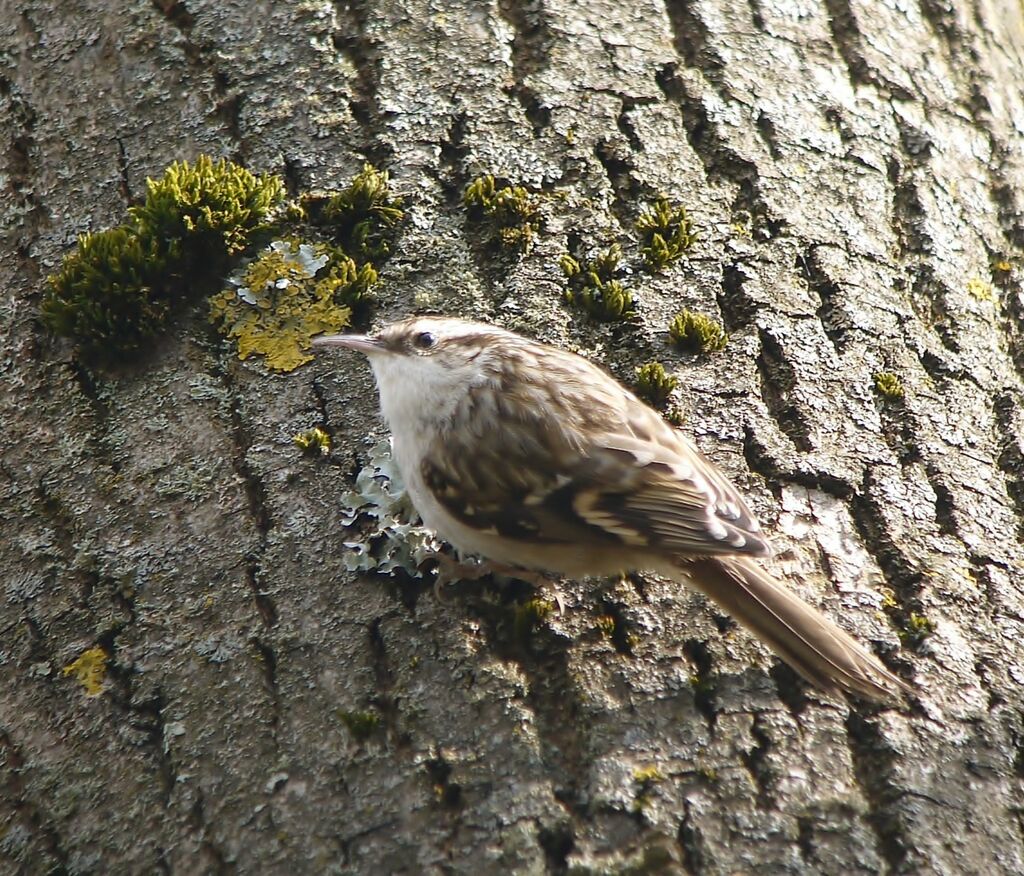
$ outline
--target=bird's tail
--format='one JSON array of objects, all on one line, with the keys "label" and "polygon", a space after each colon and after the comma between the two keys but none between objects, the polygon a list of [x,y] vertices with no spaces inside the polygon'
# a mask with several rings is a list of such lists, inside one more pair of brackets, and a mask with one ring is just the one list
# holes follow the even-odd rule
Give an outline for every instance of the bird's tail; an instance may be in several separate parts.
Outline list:
[{"label": "bird's tail", "polygon": [[849,635],[749,559],[741,557],[700,559],[685,564],[694,585],[774,650],[776,654],[811,683],[828,692],[852,694],[875,701],[891,702],[901,693],[910,693],[914,690],[883,666],[881,662]]}]

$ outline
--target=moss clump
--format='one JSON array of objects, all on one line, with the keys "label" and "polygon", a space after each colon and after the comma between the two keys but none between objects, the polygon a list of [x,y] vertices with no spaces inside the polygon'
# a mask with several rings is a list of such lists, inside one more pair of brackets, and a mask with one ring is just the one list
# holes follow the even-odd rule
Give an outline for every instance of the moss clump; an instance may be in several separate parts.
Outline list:
[{"label": "moss clump", "polygon": [[668,374],[661,363],[652,361],[641,366],[636,369],[636,389],[639,396],[656,408],[661,408],[667,401],[672,391],[677,387],[679,382],[677,378]]},{"label": "moss clump", "polygon": [[391,194],[388,172],[379,170],[367,163],[344,191],[329,195],[310,195],[302,200],[314,224],[324,227],[348,255],[359,263],[372,262],[379,264],[391,255],[393,245],[405,216],[403,198]]},{"label": "moss clump", "polygon": [[465,190],[462,201],[472,218],[484,220],[491,228],[492,235],[503,247],[528,252],[540,224],[537,201],[523,186],[499,185],[491,175],[484,175],[473,181]]},{"label": "moss clump", "polygon": [[658,766],[654,765],[634,769],[633,776],[634,781],[641,785],[649,785],[664,781],[665,776]]},{"label": "moss clump", "polygon": [[641,767],[634,770],[633,779],[638,786],[633,800],[633,811],[639,813],[648,808],[651,802],[651,794],[655,786],[665,780],[665,775],[655,764],[645,767]]},{"label": "moss clump", "polygon": [[668,328],[671,341],[680,348],[693,352],[706,354],[723,350],[728,342],[728,336],[720,324],[708,316],[687,310],[683,310],[674,317]]},{"label": "moss clump", "polygon": [[215,162],[201,155],[193,166],[186,162],[174,163],[159,180],[148,180],[146,201],[129,209],[129,221],[117,228],[81,236],[77,248],[48,279],[41,310],[41,321],[53,333],[72,338],[84,358],[108,362],[131,357],[150,346],[149,342],[163,332],[169,315],[211,289],[233,257],[270,225],[283,200],[283,184],[277,176],[257,176],[226,160]]},{"label": "moss clump", "polygon": [[874,375],[874,387],[876,392],[885,399],[891,401],[902,400],[905,396],[905,388],[897,375],[887,372],[879,372]]},{"label": "moss clump", "polygon": [[614,276],[618,273],[621,259],[621,248],[615,244],[588,262],[578,260],[568,253],[561,257],[560,266],[569,283],[564,298],[571,305],[581,309],[596,320],[606,322],[627,321],[636,315],[632,293]]},{"label": "moss clump", "polygon": [[41,319],[48,329],[58,335],[75,339],[82,355],[93,360],[126,357],[141,351],[161,332],[175,302],[165,268],[165,256],[156,240],[141,237],[130,226],[80,236],[76,251],[65,258],[59,270],[49,277],[41,309]]},{"label": "moss clump", "polygon": [[533,598],[515,605],[514,611],[513,624],[515,636],[520,641],[526,641],[534,630],[554,611],[555,607],[554,603],[540,598]]},{"label": "moss clump", "polygon": [[901,641],[906,647],[915,648],[921,644],[927,637],[933,633],[936,627],[935,622],[923,615],[911,612],[902,630],[898,634]]},{"label": "moss clump", "polygon": [[367,741],[380,724],[380,714],[370,711],[350,711],[338,710],[337,715],[354,739],[360,743]]},{"label": "moss clump", "polygon": [[697,234],[685,208],[681,205],[673,205],[666,197],[659,197],[651,208],[640,215],[636,223],[636,228],[641,238],[641,252],[645,265],[652,271],[660,270],[680,257],[691,248],[697,238]]},{"label": "moss clump", "polygon": [[242,252],[254,237],[269,228],[271,218],[284,201],[284,186],[280,177],[266,173],[258,177],[243,167],[225,159],[216,162],[202,154],[192,166],[186,161],[173,163],[159,180],[147,179],[147,195],[143,204],[133,207],[129,211],[141,235],[163,241],[171,258],[180,261],[180,267],[190,271],[194,265],[207,273],[213,270],[208,260],[224,265],[230,257]]},{"label": "moss clump", "polygon": [[605,614],[598,617],[596,621],[597,629],[605,636],[609,638],[613,637],[617,630],[617,623],[615,617],[609,614]]},{"label": "moss clump", "polygon": [[323,428],[315,427],[292,436],[293,443],[308,455],[316,455],[325,456],[329,455],[331,447],[330,435]]},{"label": "moss clump", "polygon": [[258,258],[229,280],[230,287],[211,299],[210,320],[219,324],[225,336],[237,339],[239,359],[245,359],[254,353],[264,355],[268,369],[287,372],[312,359],[311,338],[317,334],[338,332],[349,323],[352,306],[365,299],[377,277],[375,270],[368,264],[359,269],[351,258],[322,244],[314,245],[279,239],[271,243]]},{"label": "moss clump", "polygon": [[65,666],[62,673],[65,676],[72,675],[83,687],[89,696],[95,696],[101,692],[106,673],[110,655],[102,646],[96,646],[83,652],[73,661]]}]

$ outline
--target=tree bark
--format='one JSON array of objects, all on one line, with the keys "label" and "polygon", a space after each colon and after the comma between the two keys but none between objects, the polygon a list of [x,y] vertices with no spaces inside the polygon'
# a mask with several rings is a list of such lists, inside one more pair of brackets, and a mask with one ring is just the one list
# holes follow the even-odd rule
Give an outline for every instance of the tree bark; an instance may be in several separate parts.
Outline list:
[{"label": "tree bark", "polygon": [[[26,1],[0,14],[0,105],[3,119],[2,386],[0,684],[0,869],[28,873],[168,873],[1024,872],[1024,504],[1020,249],[1024,244],[1024,17],[1020,4],[829,0],[796,4],[737,0],[305,3]],[[284,175],[292,189],[341,187],[368,159],[390,170],[411,216],[387,269],[375,322],[424,308],[491,321],[584,351],[628,381],[636,365],[656,357],[683,379],[677,400],[697,441],[743,488],[776,543],[775,571],[880,653],[920,694],[906,709],[844,706],[817,695],[699,598],[657,578],[561,584],[567,611],[518,630],[511,593],[469,583],[439,602],[426,585],[346,572],[338,503],[382,431],[368,369],[353,357],[327,356],[283,378],[237,359],[212,336],[199,308],[145,362],[110,373],[87,369],[35,322],[44,280],[82,232],[118,224],[150,175],[204,152]],[[634,219],[659,192],[687,205],[701,232],[694,250],[663,273],[631,277],[640,316],[635,325],[597,325],[563,304],[558,259],[572,239],[635,250]],[[494,252],[458,203],[465,184],[486,171],[541,192],[544,227],[524,257]],[[667,345],[666,324],[681,307],[716,315],[731,335],[725,352],[697,359]],[[95,696],[66,668],[97,647],[110,656]],[[323,424],[335,438],[328,460],[302,456],[290,436]],[[906,398],[888,402],[873,390],[878,372],[898,375]],[[360,713],[380,718],[365,734],[344,719]]]}]

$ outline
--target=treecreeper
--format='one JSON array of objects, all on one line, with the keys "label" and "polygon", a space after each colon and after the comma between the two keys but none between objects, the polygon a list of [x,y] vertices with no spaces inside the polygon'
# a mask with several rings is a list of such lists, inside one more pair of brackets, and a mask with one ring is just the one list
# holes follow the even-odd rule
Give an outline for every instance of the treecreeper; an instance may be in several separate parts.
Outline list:
[{"label": "treecreeper", "polygon": [[342,347],[366,354],[376,379],[382,412],[392,434],[393,452],[413,503],[425,525],[460,551],[504,565],[577,577],[650,570],[702,591],[810,682],[829,693],[889,702],[913,690],[857,641],[762,568],[757,560],[770,554],[767,540],[740,493],[685,435],[599,367],[576,355],[486,324],[441,317],[417,317],[390,324],[374,335],[341,334],[315,339],[318,348]]}]

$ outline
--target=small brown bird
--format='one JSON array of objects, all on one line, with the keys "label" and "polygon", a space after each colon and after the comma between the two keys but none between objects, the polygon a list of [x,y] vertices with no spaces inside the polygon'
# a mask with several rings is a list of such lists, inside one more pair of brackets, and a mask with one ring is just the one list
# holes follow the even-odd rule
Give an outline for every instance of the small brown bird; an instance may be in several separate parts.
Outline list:
[{"label": "small brown bird", "polygon": [[574,577],[651,570],[695,586],[755,634],[805,678],[826,691],[885,701],[911,689],[854,639],[758,566],[752,558],[768,556],[770,550],[750,509],[724,475],[686,437],[599,367],[576,355],[488,325],[447,318],[423,317],[392,323],[375,335],[333,335],[314,340],[317,347],[343,347],[367,354],[376,378],[382,411],[392,433],[394,454],[411,498],[426,525],[461,551],[502,564]]}]

